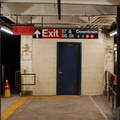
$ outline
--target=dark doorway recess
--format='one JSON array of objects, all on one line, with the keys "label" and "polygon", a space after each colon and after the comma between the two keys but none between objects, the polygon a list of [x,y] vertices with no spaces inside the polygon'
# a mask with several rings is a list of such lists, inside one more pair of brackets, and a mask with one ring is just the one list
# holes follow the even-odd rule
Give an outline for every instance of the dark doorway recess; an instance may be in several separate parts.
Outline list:
[{"label": "dark doorway recess", "polygon": [[2,72],[1,87],[1,93],[4,94],[5,80],[8,79],[11,92],[12,93],[14,94],[15,92],[15,94],[20,92],[20,87],[16,87],[15,82],[15,72],[19,70],[20,70],[20,36],[18,36],[10,35],[4,32],[1,32],[1,58]]}]

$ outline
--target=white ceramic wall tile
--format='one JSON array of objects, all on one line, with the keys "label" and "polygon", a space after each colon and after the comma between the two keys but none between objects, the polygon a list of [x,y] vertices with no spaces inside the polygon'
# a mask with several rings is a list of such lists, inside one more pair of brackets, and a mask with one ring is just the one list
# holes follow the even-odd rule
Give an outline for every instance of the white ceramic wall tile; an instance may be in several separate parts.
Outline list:
[{"label": "white ceramic wall tile", "polygon": [[[34,95],[56,95],[56,80],[57,74],[56,76],[57,62],[57,42],[81,42],[82,44],[82,67],[81,71],[82,71],[81,87],[82,95],[98,95],[103,93],[104,83],[104,64],[105,48],[106,44],[108,45],[112,45],[113,43],[106,37],[102,34],[100,38],[102,39],[32,39],[31,36],[21,36],[21,50],[23,45],[24,47],[26,43],[27,44],[28,44],[30,48],[29,50],[32,52],[32,60],[30,61],[25,61],[22,57],[21,60],[21,71],[24,72],[24,69],[27,69],[27,71],[34,72],[36,75],[36,79],[37,79],[36,83],[38,83],[34,86],[29,86],[31,87],[25,86],[24,85],[22,90],[32,90]],[[112,69],[113,66],[111,64],[110,62],[105,64],[108,68],[108,64],[111,65],[108,69]],[[107,43],[106,41],[107,39]]]}]

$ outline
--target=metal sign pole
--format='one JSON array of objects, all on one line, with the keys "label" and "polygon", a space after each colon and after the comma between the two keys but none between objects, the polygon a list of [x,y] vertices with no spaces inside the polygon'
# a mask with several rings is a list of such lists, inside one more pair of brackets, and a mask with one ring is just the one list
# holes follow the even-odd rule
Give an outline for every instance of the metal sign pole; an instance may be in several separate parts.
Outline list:
[{"label": "metal sign pole", "polygon": [[116,120],[120,120],[120,6],[117,6],[117,90],[116,103]]},{"label": "metal sign pole", "polygon": [[61,20],[61,0],[58,0],[58,4],[57,2],[58,6],[58,19]]}]

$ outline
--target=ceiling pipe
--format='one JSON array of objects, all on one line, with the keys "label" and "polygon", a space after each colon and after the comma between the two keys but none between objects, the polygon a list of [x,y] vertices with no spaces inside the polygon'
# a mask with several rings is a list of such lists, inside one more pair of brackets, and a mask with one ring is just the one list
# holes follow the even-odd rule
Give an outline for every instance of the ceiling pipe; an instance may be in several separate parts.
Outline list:
[{"label": "ceiling pipe", "polygon": [[41,28],[43,28],[43,23],[44,19],[43,21],[43,15],[41,18]]},{"label": "ceiling pipe", "polygon": [[58,19],[61,20],[61,0],[57,0],[58,10]]},{"label": "ceiling pipe", "polygon": [[[105,19],[103,18],[108,19],[115,19],[116,15],[110,14],[102,15],[104,14],[98,15],[76,15],[78,14],[74,15],[66,14],[65,15],[63,14],[60,16],[66,16],[79,17],[88,17],[92,18],[88,21],[92,21],[92,20],[97,18],[101,18]],[[24,17],[30,17],[28,16],[37,17],[42,16],[46,17],[50,17],[57,16],[56,14],[45,14],[47,15],[39,14],[17,14],[13,13],[15,14],[11,14],[11,16],[15,16]],[[7,17],[7,16],[6,15],[6,17]],[[110,18],[107,18],[108,17]]]},{"label": "ceiling pipe", "polygon": [[[93,3],[95,4],[91,3],[79,2],[70,2],[72,3],[68,2],[63,2],[60,4],[65,5],[75,5],[88,6],[117,6],[120,4],[114,3],[115,4],[111,3]],[[12,1],[14,0],[10,1],[11,0],[7,1],[3,0],[1,2],[3,5],[4,3],[11,4],[11,3],[14,4],[56,4],[53,2],[48,2],[50,1],[44,2],[43,1],[41,2],[42,1],[38,2],[32,1],[34,2],[30,1],[25,2],[27,1]]]},{"label": "ceiling pipe", "polygon": [[[85,24],[91,25],[95,25],[108,26],[112,24],[110,23],[44,23],[44,25],[53,25],[51,26],[56,25],[87,25]],[[33,23],[36,24],[43,24],[41,23]]]},{"label": "ceiling pipe", "polygon": [[30,16],[30,22],[32,25],[32,16]]},{"label": "ceiling pipe", "polygon": [[6,22],[0,18],[0,21],[1,25],[4,25],[9,28],[12,29],[12,25]]},{"label": "ceiling pipe", "polygon": [[16,24],[18,24],[18,16],[16,16]]},{"label": "ceiling pipe", "polygon": [[[91,18],[86,24],[84,27],[85,27],[89,24],[92,24],[93,22],[101,25],[103,23],[99,23],[98,21],[95,20],[105,20],[103,19],[107,20],[105,19],[110,20],[115,20],[115,15],[106,15],[110,18],[105,17],[107,16],[101,15],[102,16],[99,15],[97,16],[91,17]],[[112,24],[110,23],[109,23],[110,25]],[[104,22],[103,24],[105,24]]]}]

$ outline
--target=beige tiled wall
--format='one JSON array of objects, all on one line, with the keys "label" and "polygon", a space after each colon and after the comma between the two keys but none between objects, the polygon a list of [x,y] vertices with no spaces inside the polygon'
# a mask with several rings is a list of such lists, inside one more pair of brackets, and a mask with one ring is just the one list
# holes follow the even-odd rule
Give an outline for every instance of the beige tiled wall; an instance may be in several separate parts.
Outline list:
[{"label": "beige tiled wall", "polygon": [[52,41],[54,40],[33,40],[33,71],[36,73],[37,77],[37,84],[34,88],[34,92],[32,92],[36,95],[56,95],[56,46],[55,42]]},{"label": "beige tiled wall", "polygon": [[[82,66],[81,71],[82,69],[81,88],[81,94],[84,95],[98,95],[103,94],[104,73],[104,52],[105,54],[104,46],[104,42],[103,37],[100,37],[100,39],[33,39],[32,42],[31,46],[32,50],[32,58],[30,67],[31,66],[32,66],[29,71],[30,71],[36,74],[37,80],[37,82],[35,86],[31,86],[31,88],[27,87],[28,86],[24,87],[24,90],[32,90],[34,95],[56,95],[56,83],[57,55],[57,42],[81,42],[82,44]],[[26,63],[26,65],[23,64],[25,61],[23,60],[21,60],[21,70],[28,67],[26,66],[29,66],[30,61],[26,61],[28,64]],[[31,41],[27,41],[28,43]]]},{"label": "beige tiled wall", "polygon": [[106,35],[105,38],[106,36],[105,40],[106,38],[105,42],[104,46],[105,44],[105,54],[104,65],[104,69],[110,71],[112,74],[114,71],[114,38]]},{"label": "beige tiled wall", "polygon": [[[20,64],[21,62],[21,69],[20,67],[21,71],[22,74],[33,73],[32,69],[33,71],[33,64],[32,66],[33,62],[32,56],[33,46],[32,48],[33,44],[32,36],[30,35],[22,35],[21,38],[21,59]],[[22,84],[29,84],[33,83],[33,79],[32,81],[31,78],[28,76],[23,76],[25,75],[21,76],[21,78]],[[22,89],[21,87],[22,91],[33,91],[33,86],[27,85],[22,85]],[[29,59],[25,59],[24,56],[24,52],[26,52],[26,51],[31,53],[31,58]]]}]

